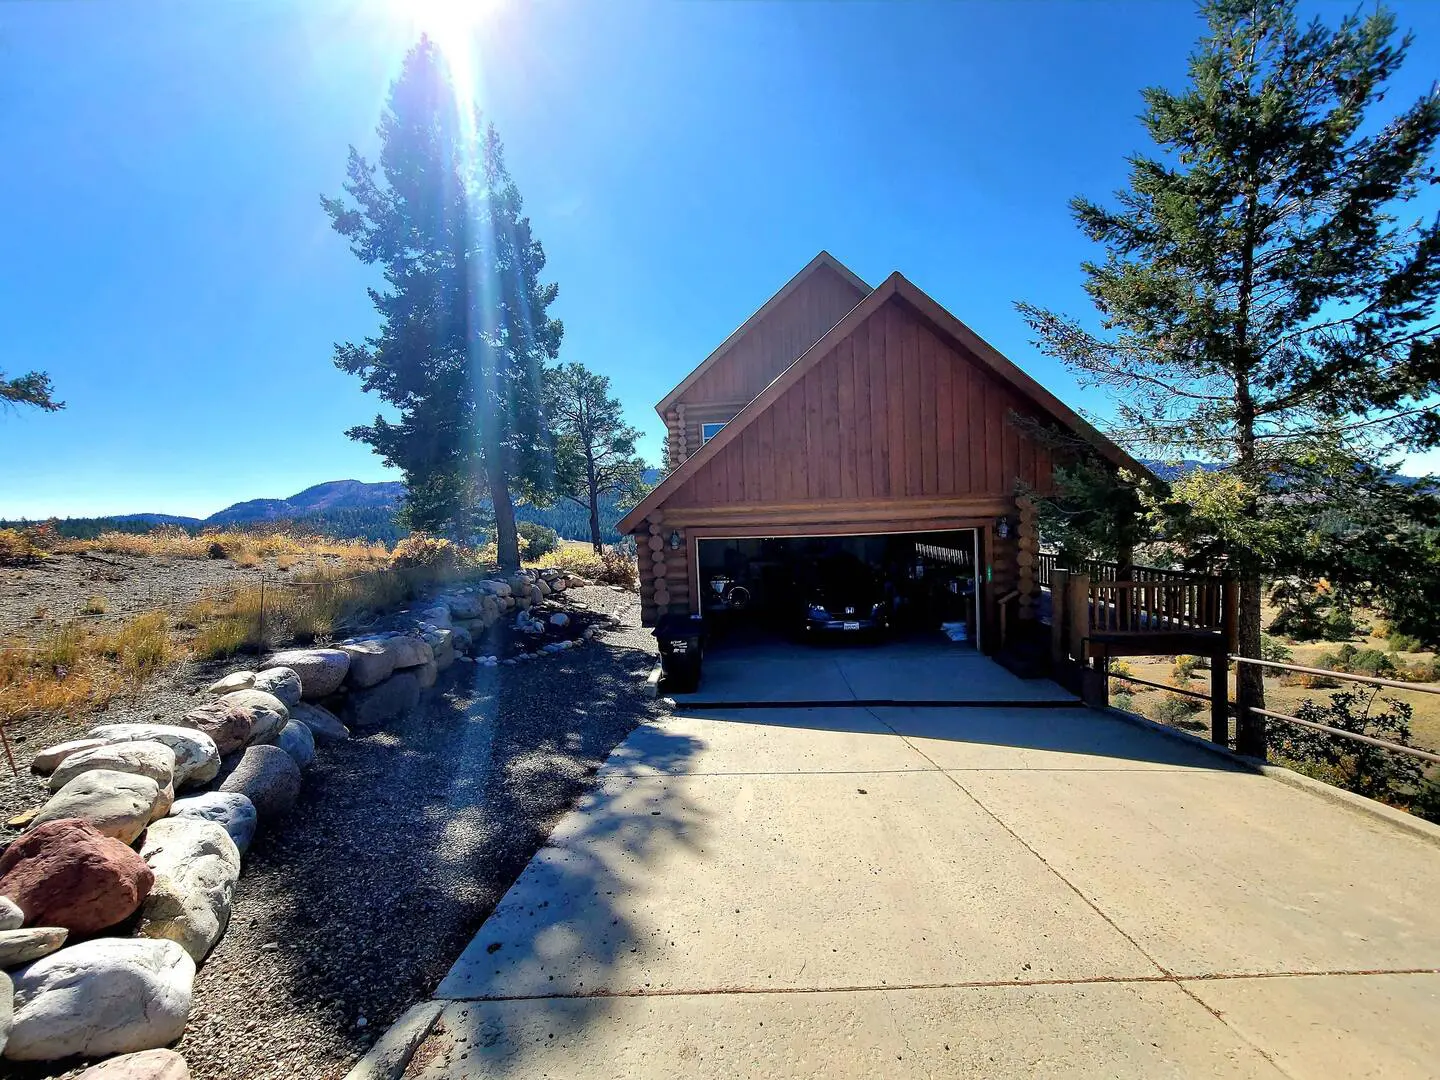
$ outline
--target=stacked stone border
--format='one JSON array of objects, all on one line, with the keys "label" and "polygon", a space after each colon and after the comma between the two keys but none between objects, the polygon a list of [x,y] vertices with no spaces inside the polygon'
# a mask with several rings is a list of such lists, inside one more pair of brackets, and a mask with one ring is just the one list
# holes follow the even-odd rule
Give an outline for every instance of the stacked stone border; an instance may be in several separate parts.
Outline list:
[{"label": "stacked stone border", "polygon": [[490,668],[531,663],[587,644],[597,630],[545,601],[584,581],[559,569],[546,569],[453,586],[385,621],[388,629],[351,637],[327,647],[273,653],[257,670],[234,671],[207,688],[207,701],[169,722],[101,724],[80,738],[40,750],[30,767],[49,779],[50,799],[9,824],[26,829],[0,853],[0,1056],[17,1062],[107,1058],[81,1076],[188,1080],[184,1057],[164,1047],[183,1036],[197,972],[226,929],[245,854],[258,830],[280,826],[300,795],[304,773],[328,742],[376,729],[417,707],[442,672],[458,663]]}]

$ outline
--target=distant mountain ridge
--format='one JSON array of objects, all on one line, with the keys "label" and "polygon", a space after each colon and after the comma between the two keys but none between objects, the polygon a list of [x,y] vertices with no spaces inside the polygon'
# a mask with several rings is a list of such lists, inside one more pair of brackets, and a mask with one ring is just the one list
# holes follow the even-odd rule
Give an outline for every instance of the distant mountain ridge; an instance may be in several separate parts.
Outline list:
[{"label": "distant mountain ridge", "polygon": [[339,480],[314,485],[286,499],[256,499],[239,502],[219,511],[199,523],[205,525],[241,524],[285,519],[289,520],[339,510],[396,508],[404,496],[405,484],[398,482],[380,482],[370,483],[353,480]]}]

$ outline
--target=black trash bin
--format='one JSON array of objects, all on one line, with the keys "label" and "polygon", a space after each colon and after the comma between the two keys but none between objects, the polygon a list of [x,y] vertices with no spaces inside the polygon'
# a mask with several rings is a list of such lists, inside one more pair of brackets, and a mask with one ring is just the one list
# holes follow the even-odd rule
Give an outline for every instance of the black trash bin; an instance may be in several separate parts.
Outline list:
[{"label": "black trash bin", "polygon": [[704,621],[701,615],[666,614],[660,618],[654,631],[659,647],[662,672],[669,688],[681,692],[690,692],[697,688],[700,678],[704,644]]}]

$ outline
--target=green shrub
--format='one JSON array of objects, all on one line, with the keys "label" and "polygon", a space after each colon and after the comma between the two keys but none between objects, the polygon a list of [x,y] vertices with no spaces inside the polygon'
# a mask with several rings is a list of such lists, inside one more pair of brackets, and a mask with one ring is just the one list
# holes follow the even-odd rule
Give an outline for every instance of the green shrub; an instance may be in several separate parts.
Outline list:
[{"label": "green shrub", "polygon": [[1360,634],[1362,629],[1349,608],[1336,605],[1322,619],[1321,635],[1324,640],[1335,642],[1347,641]]},{"label": "green shrub", "polygon": [[1357,651],[1350,660],[1350,666],[1346,669],[1352,673],[1378,677],[1383,677],[1395,673],[1395,663],[1391,656],[1376,648],[1365,648]]},{"label": "green shrub", "polygon": [[560,547],[558,533],[553,529],[536,522],[527,522],[518,523],[517,530],[520,540],[520,553],[523,560],[530,561],[536,560]]},{"label": "green shrub", "polygon": [[1391,649],[1396,652],[1417,652],[1421,650],[1422,644],[1419,638],[1413,635],[1391,630],[1388,639],[1388,643]]},{"label": "green shrub", "polygon": [[1111,705],[1118,709],[1126,711],[1134,711],[1134,699],[1132,694],[1126,690],[1120,690],[1111,695]]},{"label": "green shrub", "polygon": [[1205,704],[1200,699],[1178,694],[1166,693],[1150,705],[1149,717],[1159,722],[1169,724],[1182,724],[1203,708]]},{"label": "green shrub", "polygon": [[1277,663],[1288,663],[1293,661],[1293,651],[1276,638],[1266,633],[1261,634],[1260,659]]},{"label": "green shrub", "polygon": [[[1320,731],[1276,721],[1271,724],[1270,749],[1279,758],[1302,767],[1304,771],[1358,794],[1402,805],[1407,804],[1425,772],[1419,759]],[[1328,702],[1302,701],[1294,714],[1303,720],[1404,745],[1411,745],[1412,706],[1394,699],[1382,699],[1385,709],[1374,712],[1374,694],[1360,692],[1336,692]]]},{"label": "green shrub", "polygon": [[1175,658],[1172,673],[1176,685],[1185,686],[1197,671],[1206,665],[1201,657],[1192,655],[1180,655]]}]

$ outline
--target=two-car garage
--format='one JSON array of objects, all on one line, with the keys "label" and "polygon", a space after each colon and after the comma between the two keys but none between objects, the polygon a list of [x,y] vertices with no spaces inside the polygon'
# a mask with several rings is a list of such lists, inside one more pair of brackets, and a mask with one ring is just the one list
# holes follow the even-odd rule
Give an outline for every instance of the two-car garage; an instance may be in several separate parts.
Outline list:
[{"label": "two-car garage", "polygon": [[824,641],[926,637],[974,646],[984,631],[980,619],[976,568],[980,563],[980,540],[975,528],[927,532],[733,536],[697,538],[691,590],[717,637],[752,640],[758,636],[785,636],[797,640]]}]

